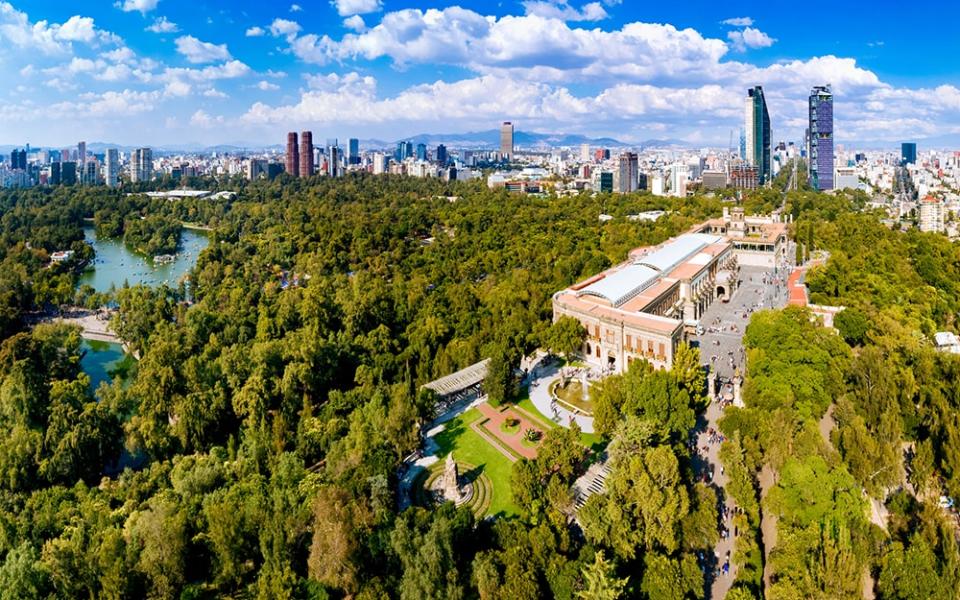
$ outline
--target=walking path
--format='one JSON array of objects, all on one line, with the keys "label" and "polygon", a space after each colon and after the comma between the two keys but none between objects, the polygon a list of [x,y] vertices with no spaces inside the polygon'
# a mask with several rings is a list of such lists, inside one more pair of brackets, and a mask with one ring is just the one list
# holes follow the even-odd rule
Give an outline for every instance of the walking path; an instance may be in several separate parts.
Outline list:
[{"label": "walking path", "polygon": [[[485,422],[479,424],[478,429],[484,429],[496,439],[489,442],[498,447],[504,445],[517,454],[528,459],[536,458],[537,451],[536,447],[528,447],[523,444],[523,435],[529,428],[541,432],[541,440],[544,433],[543,428],[532,422],[524,416],[511,408],[498,409],[493,407],[488,403],[483,403],[478,406],[479,412],[486,418]],[[519,422],[519,430],[515,433],[507,433],[501,430],[502,423],[509,418],[516,418]],[[516,461],[515,456],[510,459]]]},{"label": "walking path", "polygon": [[[745,356],[742,339],[751,313],[756,310],[782,307],[786,302],[786,275],[790,270],[784,265],[775,272],[771,269],[742,266],[740,274],[741,283],[728,303],[714,302],[707,310],[700,321],[705,329],[704,334],[697,337],[700,347],[702,365],[713,367],[715,374],[728,383],[738,370],[743,375]],[[724,413],[723,405],[713,397],[704,415],[704,422],[696,438],[697,452],[708,481],[714,485],[720,499],[719,505],[721,521],[719,525],[722,535],[714,550],[713,570],[708,572],[706,578],[710,591],[708,597],[714,600],[725,598],[736,578],[737,564],[732,561],[738,532],[734,531],[732,519],[738,508],[726,491],[728,480],[718,454],[722,442],[718,423]],[[722,392],[722,386],[717,386],[717,393]],[[723,568],[728,565],[726,574]]]},{"label": "walking path", "polygon": [[549,391],[550,383],[560,375],[559,367],[554,364],[547,367],[538,367],[531,372],[529,390],[530,399],[542,415],[557,424],[566,427],[570,426],[571,421],[575,421],[583,433],[594,433],[593,417],[577,414],[564,408],[553,401]]}]

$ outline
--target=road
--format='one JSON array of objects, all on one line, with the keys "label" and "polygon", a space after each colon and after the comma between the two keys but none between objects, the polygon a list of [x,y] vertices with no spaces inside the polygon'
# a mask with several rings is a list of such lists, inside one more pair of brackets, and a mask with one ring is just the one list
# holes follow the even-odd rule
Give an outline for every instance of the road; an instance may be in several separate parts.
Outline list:
[{"label": "road", "polygon": [[[742,267],[740,274],[741,283],[729,302],[713,302],[700,321],[706,331],[696,339],[700,346],[702,365],[712,365],[722,382],[730,382],[737,369],[741,371],[744,363],[743,334],[752,312],[759,309],[783,307],[787,302],[786,279],[789,273],[789,265],[785,264],[776,269]],[[736,577],[737,566],[732,560],[736,538],[731,519],[737,508],[735,503],[726,493],[727,478],[719,458],[720,440],[718,423],[724,412],[722,403],[711,399],[702,421],[696,440],[699,456],[698,464],[713,485],[720,499],[719,509],[721,517],[720,530],[727,533],[714,548],[714,557],[705,557],[706,579],[710,589],[708,598],[715,600],[725,598]],[[723,565],[729,561],[729,573],[723,573]]]}]

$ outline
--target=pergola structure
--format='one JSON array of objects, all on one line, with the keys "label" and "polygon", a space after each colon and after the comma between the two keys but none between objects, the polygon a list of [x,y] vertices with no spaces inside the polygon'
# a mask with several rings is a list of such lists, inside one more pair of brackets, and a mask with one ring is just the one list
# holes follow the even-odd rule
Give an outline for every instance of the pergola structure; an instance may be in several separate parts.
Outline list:
[{"label": "pergola structure", "polygon": [[439,398],[439,405],[450,405],[468,396],[480,393],[483,382],[487,376],[490,359],[488,358],[458,371],[427,383],[423,387],[434,391]]}]

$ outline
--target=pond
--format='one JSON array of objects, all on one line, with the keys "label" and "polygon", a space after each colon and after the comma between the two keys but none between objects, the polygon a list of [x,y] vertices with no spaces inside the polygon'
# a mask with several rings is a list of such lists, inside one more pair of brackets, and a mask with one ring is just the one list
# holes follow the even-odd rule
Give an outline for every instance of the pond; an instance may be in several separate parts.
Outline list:
[{"label": "pond", "polygon": [[81,368],[89,376],[91,392],[95,391],[99,386],[101,382],[109,383],[115,378],[125,379],[127,374],[133,363],[134,359],[131,355],[125,354],[121,344],[83,339],[81,345],[81,351],[83,355],[81,359]]},{"label": "pond", "polygon": [[194,266],[200,253],[209,243],[209,237],[206,232],[192,229],[183,229],[181,237],[180,247],[175,259],[171,263],[154,265],[151,257],[140,255],[124,244],[122,239],[98,238],[93,224],[84,227],[85,240],[93,246],[96,252],[95,260],[80,277],[79,284],[92,286],[97,292],[106,292],[113,286],[120,289],[126,281],[132,286],[141,283],[152,286],[157,286],[164,283],[175,288],[183,276]]}]

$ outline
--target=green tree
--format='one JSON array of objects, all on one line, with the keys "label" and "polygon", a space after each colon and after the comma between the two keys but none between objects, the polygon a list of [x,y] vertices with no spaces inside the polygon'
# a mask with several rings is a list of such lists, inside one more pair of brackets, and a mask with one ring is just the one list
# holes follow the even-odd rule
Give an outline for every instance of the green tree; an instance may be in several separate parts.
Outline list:
[{"label": "green tree", "polygon": [[615,566],[612,562],[607,561],[602,550],[595,552],[594,562],[584,566],[583,573],[585,588],[577,592],[577,598],[584,600],[616,600],[622,596],[630,577],[617,578]]}]

